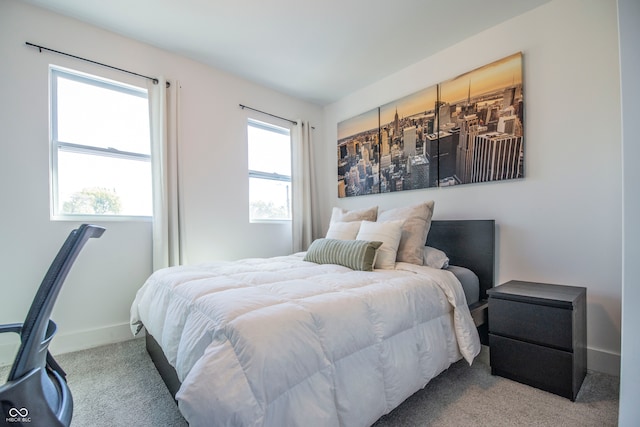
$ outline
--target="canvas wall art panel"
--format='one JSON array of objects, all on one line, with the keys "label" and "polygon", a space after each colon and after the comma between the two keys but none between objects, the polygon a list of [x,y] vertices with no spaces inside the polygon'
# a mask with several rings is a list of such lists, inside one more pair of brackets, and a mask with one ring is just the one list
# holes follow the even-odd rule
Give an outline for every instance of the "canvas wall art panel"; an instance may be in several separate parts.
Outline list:
[{"label": "canvas wall art panel", "polygon": [[436,124],[437,86],[433,86],[387,104],[380,107],[380,193],[425,188],[437,186],[438,161],[437,142],[432,138]]},{"label": "canvas wall art panel", "polygon": [[[524,160],[523,141],[524,129],[523,122],[522,54],[518,53],[469,72],[440,84],[439,105],[440,150],[449,152],[449,156],[456,161],[441,163],[440,176],[441,185],[454,185],[521,178],[524,176],[523,164]],[[450,134],[452,138],[451,146],[448,141]]]},{"label": "canvas wall art panel", "polygon": [[379,193],[379,133],[380,129],[379,116],[379,107],[339,123],[338,128],[338,197],[347,197]]}]

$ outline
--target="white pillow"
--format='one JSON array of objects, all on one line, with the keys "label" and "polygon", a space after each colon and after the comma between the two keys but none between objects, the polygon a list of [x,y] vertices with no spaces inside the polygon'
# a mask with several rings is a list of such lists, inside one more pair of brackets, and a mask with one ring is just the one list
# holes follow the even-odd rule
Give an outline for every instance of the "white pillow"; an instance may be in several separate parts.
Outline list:
[{"label": "white pillow", "polygon": [[355,240],[361,225],[361,221],[355,221],[351,222],[334,222],[330,224],[329,229],[325,237],[328,239],[349,240]]},{"label": "white pillow", "polygon": [[440,269],[446,269],[449,265],[449,259],[446,254],[446,253],[436,248],[425,246],[423,254],[423,264],[430,267]]},{"label": "white pillow", "polygon": [[395,265],[398,247],[402,234],[402,227],[405,221],[399,220],[394,221],[378,222],[362,221],[356,240],[377,241],[383,242],[381,247],[377,250],[377,257],[375,263],[375,268],[380,269],[394,269]]}]

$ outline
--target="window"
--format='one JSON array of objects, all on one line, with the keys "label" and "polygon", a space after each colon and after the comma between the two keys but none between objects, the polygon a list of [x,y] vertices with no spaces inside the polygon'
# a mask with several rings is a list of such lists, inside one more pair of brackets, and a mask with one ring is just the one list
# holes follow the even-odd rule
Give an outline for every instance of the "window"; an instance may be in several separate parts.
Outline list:
[{"label": "window", "polygon": [[149,111],[147,91],[142,89],[88,75],[51,67],[51,146],[52,216],[57,219],[77,218],[81,216],[122,217],[152,216],[152,208]]},{"label": "window", "polygon": [[249,199],[250,207],[250,222],[282,220],[291,220],[291,147],[290,130],[285,128],[249,119],[247,128],[248,134]]}]

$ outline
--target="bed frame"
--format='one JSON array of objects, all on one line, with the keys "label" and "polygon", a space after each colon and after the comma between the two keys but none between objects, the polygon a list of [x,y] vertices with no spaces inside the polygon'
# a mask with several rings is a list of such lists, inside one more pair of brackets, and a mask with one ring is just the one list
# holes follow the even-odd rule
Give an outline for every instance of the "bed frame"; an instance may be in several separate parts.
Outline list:
[{"label": "bed frame", "polygon": [[[470,307],[474,316],[474,312],[486,314],[486,308],[487,290],[494,286],[495,220],[433,220],[431,225],[426,244],[444,251],[450,259],[450,264],[465,267],[475,272],[479,279],[480,287],[480,302]],[[181,384],[175,370],[168,362],[162,349],[152,335],[146,333],[146,348],[154,364],[174,399]],[[479,327],[486,328],[486,324],[480,325],[476,323],[482,336],[483,334]]]}]

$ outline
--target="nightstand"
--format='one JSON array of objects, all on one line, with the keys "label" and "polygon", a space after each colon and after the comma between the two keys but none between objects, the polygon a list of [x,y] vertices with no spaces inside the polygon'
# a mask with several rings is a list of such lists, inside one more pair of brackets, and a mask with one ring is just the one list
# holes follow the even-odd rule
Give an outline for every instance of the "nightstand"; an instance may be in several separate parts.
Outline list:
[{"label": "nightstand", "polygon": [[570,286],[518,281],[514,280],[489,290],[489,332],[490,362],[492,374],[501,376],[551,392],[570,399],[574,401],[585,377],[587,360],[586,351],[586,288]]}]

